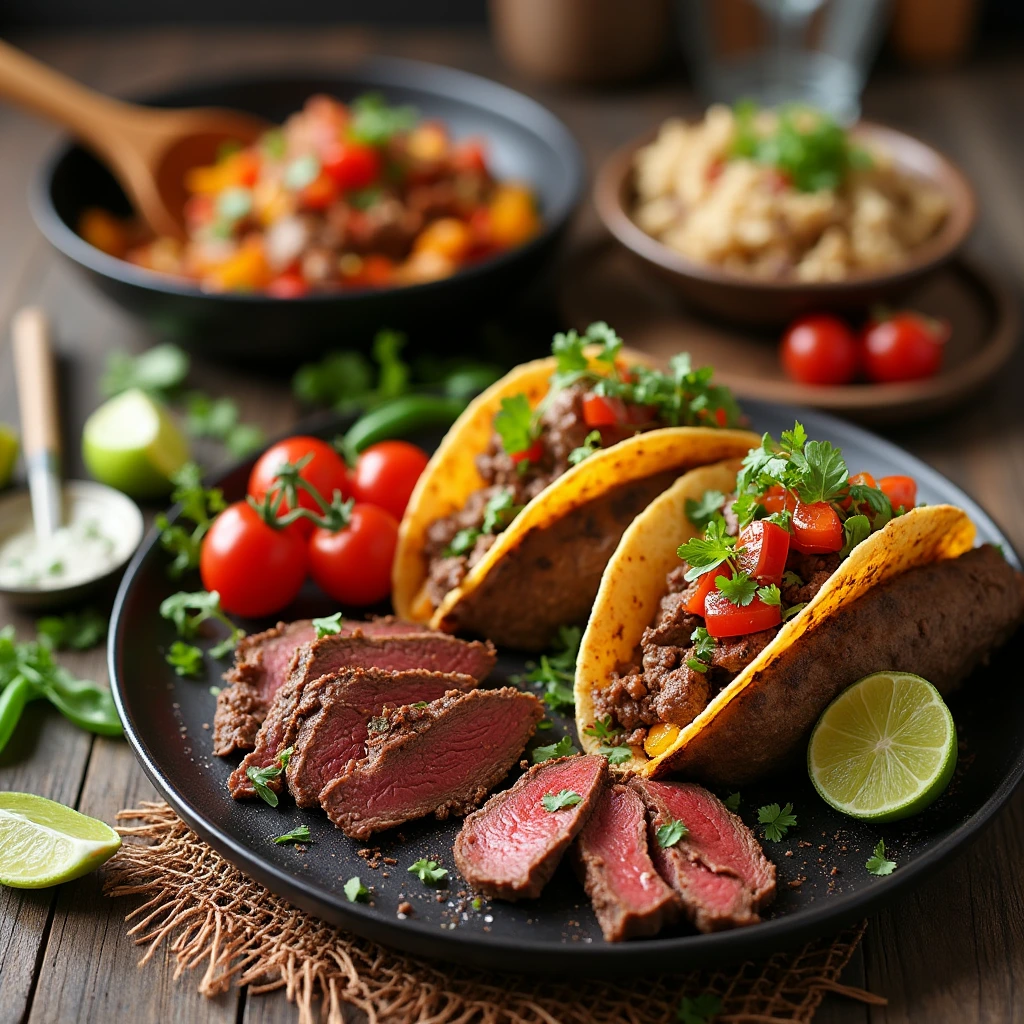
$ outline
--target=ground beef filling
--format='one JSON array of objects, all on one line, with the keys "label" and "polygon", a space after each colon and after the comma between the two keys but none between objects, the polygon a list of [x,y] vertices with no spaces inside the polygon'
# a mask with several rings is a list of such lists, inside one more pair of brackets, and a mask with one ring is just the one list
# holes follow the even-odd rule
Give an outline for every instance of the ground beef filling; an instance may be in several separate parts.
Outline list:
[{"label": "ground beef filling", "polygon": [[[556,392],[540,419],[543,455],[523,472],[504,449],[498,434],[493,434],[486,451],[476,457],[477,468],[486,485],[470,496],[463,508],[432,523],[428,529],[424,554],[428,568],[427,593],[432,603],[437,607],[448,592],[458,586],[470,569],[480,561],[495,541],[495,535],[481,533],[471,549],[459,555],[445,555],[454,537],[463,529],[478,529],[482,526],[488,500],[503,491],[512,490],[514,505],[525,505],[570,468],[569,455],[573,450],[582,446],[591,429],[584,420],[583,400],[589,389],[584,383],[579,383]],[[642,431],[660,425],[654,421],[649,425],[601,427],[601,447],[608,447]]]},{"label": "ground beef filling", "polygon": [[[620,666],[609,687],[595,694],[595,718],[609,717],[625,731],[619,741],[632,745],[643,744],[650,726],[662,722],[684,727],[703,711],[711,699],[756,658],[774,638],[779,628],[718,640],[707,673],[691,669],[685,663],[694,656],[693,631],[704,623],[702,617],[687,613],[684,608],[696,585],[685,582],[688,565],[684,561],[667,575],[667,587],[652,625],[645,629],[632,663]],[[841,563],[840,555],[804,555],[791,550],[786,567],[802,580],[781,587],[785,607],[810,601]]]}]

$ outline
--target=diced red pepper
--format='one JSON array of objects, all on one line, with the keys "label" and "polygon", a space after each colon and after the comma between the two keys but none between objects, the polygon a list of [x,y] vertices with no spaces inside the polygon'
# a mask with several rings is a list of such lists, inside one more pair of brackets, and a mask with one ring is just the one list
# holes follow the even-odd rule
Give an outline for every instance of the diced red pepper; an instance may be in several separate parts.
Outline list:
[{"label": "diced red pepper", "polygon": [[626,409],[624,403],[617,398],[588,393],[583,397],[583,414],[585,423],[588,427],[595,428],[620,424],[626,420]]},{"label": "diced red pepper", "polygon": [[309,292],[309,286],[301,274],[294,272],[286,272],[273,279],[267,286],[267,293],[273,297],[282,298],[290,298],[301,297]]},{"label": "diced red pepper", "polygon": [[793,514],[793,534],[792,545],[797,551],[807,554],[823,554],[839,551],[843,545],[843,525],[838,515],[828,502],[820,502],[807,504],[797,501]]},{"label": "diced red pepper", "polygon": [[787,530],[775,523],[764,520],[755,520],[742,530],[739,537],[739,545],[745,549],[739,557],[740,568],[748,573],[761,584],[780,583],[784,573],[790,545],[791,535]]},{"label": "diced red pepper", "polygon": [[543,458],[543,446],[541,440],[539,439],[528,448],[518,452],[511,453],[510,457],[514,465],[518,465],[525,460],[535,464]]},{"label": "diced red pepper", "polygon": [[696,588],[685,605],[685,611],[690,614],[703,616],[705,612],[705,604],[708,594],[714,590],[717,590],[716,581],[718,577],[732,577],[732,570],[724,564],[698,577]]},{"label": "diced red pepper", "polygon": [[381,160],[379,152],[373,147],[358,142],[337,140],[327,147],[322,159],[322,168],[341,190],[355,190],[368,187],[377,180],[381,169]]},{"label": "diced red pepper", "polygon": [[481,140],[471,139],[458,144],[451,150],[450,161],[453,169],[460,172],[487,174],[487,167],[484,144]]},{"label": "diced red pepper", "polygon": [[882,477],[878,483],[879,488],[884,492],[889,499],[895,512],[901,507],[908,511],[915,507],[917,492],[916,483],[912,477],[900,475]]},{"label": "diced red pepper", "polygon": [[308,209],[319,210],[325,209],[331,205],[337,197],[337,186],[332,178],[322,170],[318,177],[302,190],[299,197],[301,205]]},{"label": "diced red pepper", "polygon": [[780,485],[771,486],[760,501],[770,514],[782,511],[783,509],[793,512],[795,508],[797,499],[795,495]]},{"label": "diced red pepper", "polygon": [[745,606],[734,605],[721,591],[717,589],[708,595],[705,605],[705,625],[708,632],[712,637],[721,638],[744,635],[769,629],[781,623],[781,606],[767,604],[755,595],[751,603]]}]

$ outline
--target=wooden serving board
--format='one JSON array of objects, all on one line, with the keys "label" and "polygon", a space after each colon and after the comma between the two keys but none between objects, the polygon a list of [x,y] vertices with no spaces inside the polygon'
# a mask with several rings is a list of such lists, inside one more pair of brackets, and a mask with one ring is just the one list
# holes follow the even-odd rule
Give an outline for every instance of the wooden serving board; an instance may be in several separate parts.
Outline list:
[{"label": "wooden serving board", "polygon": [[564,323],[580,328],[595,320],[607,320],[633,347],[663,360],[680,351],[689,351],[696,364],[712,364],[716,369],[716,380],[729,386],[738,397],[815,407],[870,424],[902,422],[932,416],[968,399],[992,379],[1010,358],[1019,338],[1020,318],[1018,304],[1008,289],[981,267],[962,259],[952,261],[910,294],[902,305],[951,322],[952,330],[941,374],[924,381],[890,384],[859,383],[835,388],[800,385],[786,377],[777,358],[780,335],[713,321],[686,306],[674,289],[632,254],[607,240],[585,249],[563,274],[558,299]]}]

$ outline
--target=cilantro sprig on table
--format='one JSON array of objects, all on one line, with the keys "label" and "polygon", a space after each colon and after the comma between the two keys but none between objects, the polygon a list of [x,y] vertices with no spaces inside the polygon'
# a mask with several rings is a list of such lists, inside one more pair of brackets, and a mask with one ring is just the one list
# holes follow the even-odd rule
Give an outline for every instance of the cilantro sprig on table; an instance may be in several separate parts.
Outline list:
[{"label": "cilantro sprig on table", "polygon": [[[174,487],[171,496],[172,502],[182,505],[178,520],[172,524],[164,513],[159,513],[155,518],[155,525],[159,533],[161,547],[173,556],[168,571],[172,578],[177,578],[187,571],[198,568],[201,543],[217,514],[225,509],[226,503],[221,488],[203,488],[201,469],[195,462],[187,462],[172,475]],[[188,520],[192,523],[191,528],[185,525]]]}]

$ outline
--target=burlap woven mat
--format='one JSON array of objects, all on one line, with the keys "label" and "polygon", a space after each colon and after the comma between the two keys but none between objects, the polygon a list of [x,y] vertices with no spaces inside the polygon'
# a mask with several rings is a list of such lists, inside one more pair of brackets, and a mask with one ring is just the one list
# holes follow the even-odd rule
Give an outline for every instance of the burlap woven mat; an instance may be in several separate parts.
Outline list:
[{"label": "burlap woven mat", "polygon": [[419,960],[341,931],[291,906],[239,871],[200,840],[165,803],[147,803],[118,815],[119,820],[139,823],[118,829],[129,840],[108,866],[104,890],[111,896],[140,896],[146,901],[127,915],[131,933],[146,950],[140,964],[145,964],[165,941],[177,958],[176,979],[188,970],[205,967],[198,988],[211,997],[235,985],[248,985],[254,994],[285,987],[302,1024],[344,1024],[346,1005],[360,1008],[374,1024],[608,1024],[666,1024],[680,1020],[682,1000],[712,993],[722,1001],[715,1021],[732,1024],[810,1022],[826,992],[833,991],[871,1002],[885,1001],[839,984],[837,979],[863,936],[865,925],[848,930],[832,940],[812,942],[797,951],[773,956],[764,962],[623,981],[566,982],[494,974]]}]

